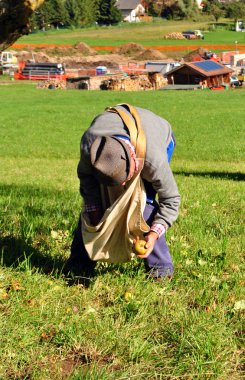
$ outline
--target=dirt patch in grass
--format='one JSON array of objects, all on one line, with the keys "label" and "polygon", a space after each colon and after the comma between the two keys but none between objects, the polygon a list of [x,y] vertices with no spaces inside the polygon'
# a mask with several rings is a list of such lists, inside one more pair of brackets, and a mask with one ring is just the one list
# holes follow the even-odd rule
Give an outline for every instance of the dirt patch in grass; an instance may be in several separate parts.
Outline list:
[{"label": "dirt patch in grass", "polygon": [[94,352],[87,354],[80,350],[76,350],[68,354],[64,359],[60,360],[52,361],[54,366],[53,371],[57,370],[58,368],[61,369],[61,379],[67,379],[73,372],[78,371],[81,375],[81,371],[85,375],[90,369],[92,365],[96,364],[99,367],[105,367],[109,366],[111,371],[120,369],[120,364],[115,362],[115,358],[111,354],[103,355],[97,352]]},{"label": "dirt patch in grass", "polygon": [[7,380],[23,380],[34,379],[37,371],[52,379],[60,380],[67,379],[73,374],[79,372],[80,376],[86,375],[91,370],[91,366],[96,366],[99,368],[108,367],[112,371],[120,370],[121,366],[117,361],[114,356],[109,354],[103,355],[98,352],[85,353],[82,349],[72,351],[62,358],[56,355],[48,356],[40,361],[32,362],[32,364],[27,363],[20,369],[9,368],[4,375]]}]

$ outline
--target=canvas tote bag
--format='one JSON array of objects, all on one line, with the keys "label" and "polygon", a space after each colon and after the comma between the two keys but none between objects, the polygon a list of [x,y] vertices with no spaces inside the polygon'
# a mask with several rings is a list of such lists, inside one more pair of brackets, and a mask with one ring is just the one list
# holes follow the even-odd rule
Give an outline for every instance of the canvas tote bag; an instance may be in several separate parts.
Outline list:
[{"label": "canvas tote bag", "polygon": [[130,133],[131,142],[135,147],[136,155],[139,165],[139,170],[125,186],[107,187],[101,185],[101,190],[102,200],[105,208],[105,212],[99,224],[95,226],[90,225],[89,221],[85,213],[81,213],[83,241],[88,254],[91,259],[97,261],[103,261],[113,263],[126,262],[135,257],[132,249],[134,237],[139,235],[142,239],[144,233],[149,231],[150,228],[142,217],[146,202],[146,196],[143,183],[139,174],[143,168],[146,148],[146,142],[144,132],[141,126],[139,115],[135,108],[127,104],[119,104],[130,112],[133,117],[133,119],[123,110],[116,107],[108,108],[108,112],[117,112],[127,127]]}]

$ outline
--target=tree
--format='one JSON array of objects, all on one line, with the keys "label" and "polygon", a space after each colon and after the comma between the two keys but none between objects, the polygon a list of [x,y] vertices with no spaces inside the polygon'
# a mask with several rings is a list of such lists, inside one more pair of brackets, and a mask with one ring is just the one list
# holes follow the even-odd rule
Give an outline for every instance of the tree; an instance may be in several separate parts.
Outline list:
[{"label": "tree", "polygon": [[50,24],[51,24],[57,28],[60,26],[66,25],[68,22],[68,17],[69,19],[68,13],[65,7],[64,2],[63,0],[49,0],[50,4],[50,7],[52,11],[51,15],[49,16]]},{"label": "tree", "polygon": [[65,0],[64,6],[68,14],[68,23],[69,25],[78,27],[80,23],[81,14],[81,10],[79,6],[79,2],[76,0]]},{"label": "tree", "polygon": [[29,21],[31,16],[36,9],[42,4],[43,0],[29,0],[28,2],[23,0],[15,1],[17,0],[1,0],[0,3],[0,51],[4,50],[13,43],[20,37],[24,34],[27,34],[29,31]]},{"label": "tree", "polygon": [[153,0],[148,0],[144,2],[147,4],[148,14],[151,16],[159,17],[161,14],[162,9],[163,5],[163,1],[159,2],[161,1],[156,2]]},{"label": "tree", "polygon": [[98,0],[84,0],[82,1],[80,0],[80,5],[81,21],[81,25],[91,25],[95,23],[98,17]]},{"label": "tree", "polygon": [[50,23],[51,18],[54,16],[54,10],[53,10],[51,2],[50,2],[47,0],[46,0],[42,6],[35,12],[34,17],[34,25],[37,26],[38,29],[45,31]]},{"label": "tree", "polygon": [[120,11],[116,5],[116,0],[99,0],[98,5],[98,12],[97,21],[99,25],[108,25],[115,24],[121,21],[122,19],[122,15]]},{"label": "tree", "polygon": [[157,1],[150,0],[146,1],[147,5],[148,5],[149,13],[154,16],[159,16],[170,19],[175,19],[192,18],[198,16],[199,12],[197,5],[196,0],[167,0]]},{"label": "tree", "polygon": [[226,17],[233,18],[235,23],[240,19],[244,18],[245,16],[245,0],[237,2],[235,1],[227,4],[225,8],[226,12]]},{"label": "tree", "polygon": [[223,6],[221,4],[218,0],[206,0],[205,4],[203,8],[203,12],[207,13],[209,15],[213,15],[216,21],[217,22],[219,18],[223,16],[224,14]]},{"label": "tree", "polygon": [[195,18],[199,13],[199,11],[196,0],[183,0],[184,5],[183,10],[184,14],[184,18]]},{"label": "tree", "polygon": [[219,5],[213,4],[212,4],[210,8],[210,15],[211,13],[214,17],[216,22],[224,15],[224,11],[223,10]]}]

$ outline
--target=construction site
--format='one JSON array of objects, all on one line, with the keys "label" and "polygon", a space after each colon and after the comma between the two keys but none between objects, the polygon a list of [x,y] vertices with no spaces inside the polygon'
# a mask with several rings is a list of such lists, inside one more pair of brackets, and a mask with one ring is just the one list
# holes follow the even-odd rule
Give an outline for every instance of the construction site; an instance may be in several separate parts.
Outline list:
[{"label": "construction site", "polygon": [[[216,49],[225,53],[216,54],[205,45],[196,47],[191,51],[191,45],[175,45],[151,47],[146,47],[132,42],[119,46],[99,46],[92,48],[81,41],[71,45],[48,44],[24,45],[15,43],[22,36],[29,33],[31,15],[43,4],[43,0],[22,0],[18,2],[1,1],[2,7],[0,29],[0,74],[6,74],[6,78],[17,81],[29,80],[37,82],[37,88],[60,89],[135,91],[155,90],[168,88],[175,89],[186,88],[184,89],[210,88],[223,89],[230,85],[230,78],[239,75],[238,79],[232,82],[243,86],[245,50],[238,52],[236,40],[236,51],[224,51],[224,46],[216,45]],[[176,31],[162,35],[163,40],[204,40],[205,37],[201,29]],[[100,54],[102,49],[105,54]],[[161,48],[165,48],[164,53]],[[200,61],[204,63],[197,64]],[[105,53],[110,50],[109,54]]]},{"label": "construction site", "polygon": [[[44,89],[67,89],[90,90],[131,91],[139,91],[167,89],[169,84],[174,88],[178,88],[176,81],[169,73],[188,62],[208,61],[217,62],[217,70],[222,69],[221,64],[225,69],[232,64],[233,68],[225,74],[239,74],[239,70],[244,64],[245,55],[231,52],[216,54],[204,48],[199,48],[188,53],[178,59],[174,59],[170,56],[158,50],[149,49],[134,43],[129,43],[119,47],[109,54],[100,54],[94,49],[83,43],[79,43],[72,47],[50,46],[39,47],[27,46],[23,49],[17,48],[1,53],[1,72],[7,74],[16,81],[29,80],[37,82],[37,88]],[[230,84],[228,75],[215,76],[214,80],[205,82],[206,78],[202,77],[197,78],[192,82],[181,79],[182,88],[189,89],[201,88],[202,83],[213,83],[213,85]]]}]

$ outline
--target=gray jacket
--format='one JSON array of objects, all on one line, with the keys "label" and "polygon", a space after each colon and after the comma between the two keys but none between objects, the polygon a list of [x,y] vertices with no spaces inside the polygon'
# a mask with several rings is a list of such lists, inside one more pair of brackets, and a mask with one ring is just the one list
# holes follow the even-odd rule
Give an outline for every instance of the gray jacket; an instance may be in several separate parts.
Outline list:
[{"label": "gray jacket", "polygon": [[[180,202],[180,197],[174,177],[169,165],[166,150],[171,138],[172,130],[170,124],[165,120],[148,110],[136,107],[141,119],[141,124],[146,136],[146,156],[144,166],[141,173],[141,177],[151,183],[158,196],[159,209],[153,222],[163,224],[167,229],[177,219]],[[94,204],[100,204],[100,189],[98,183],[93,175],[90,159],[90,149],[91,145],[97,136],[103,136],[120,135],[129,136],[128,131],[118,114],[109,112],[104,112],[95,118],[82,137],[81,142],[81,156],[77,170],[80,181],[80,191],[85,203]]]}]

